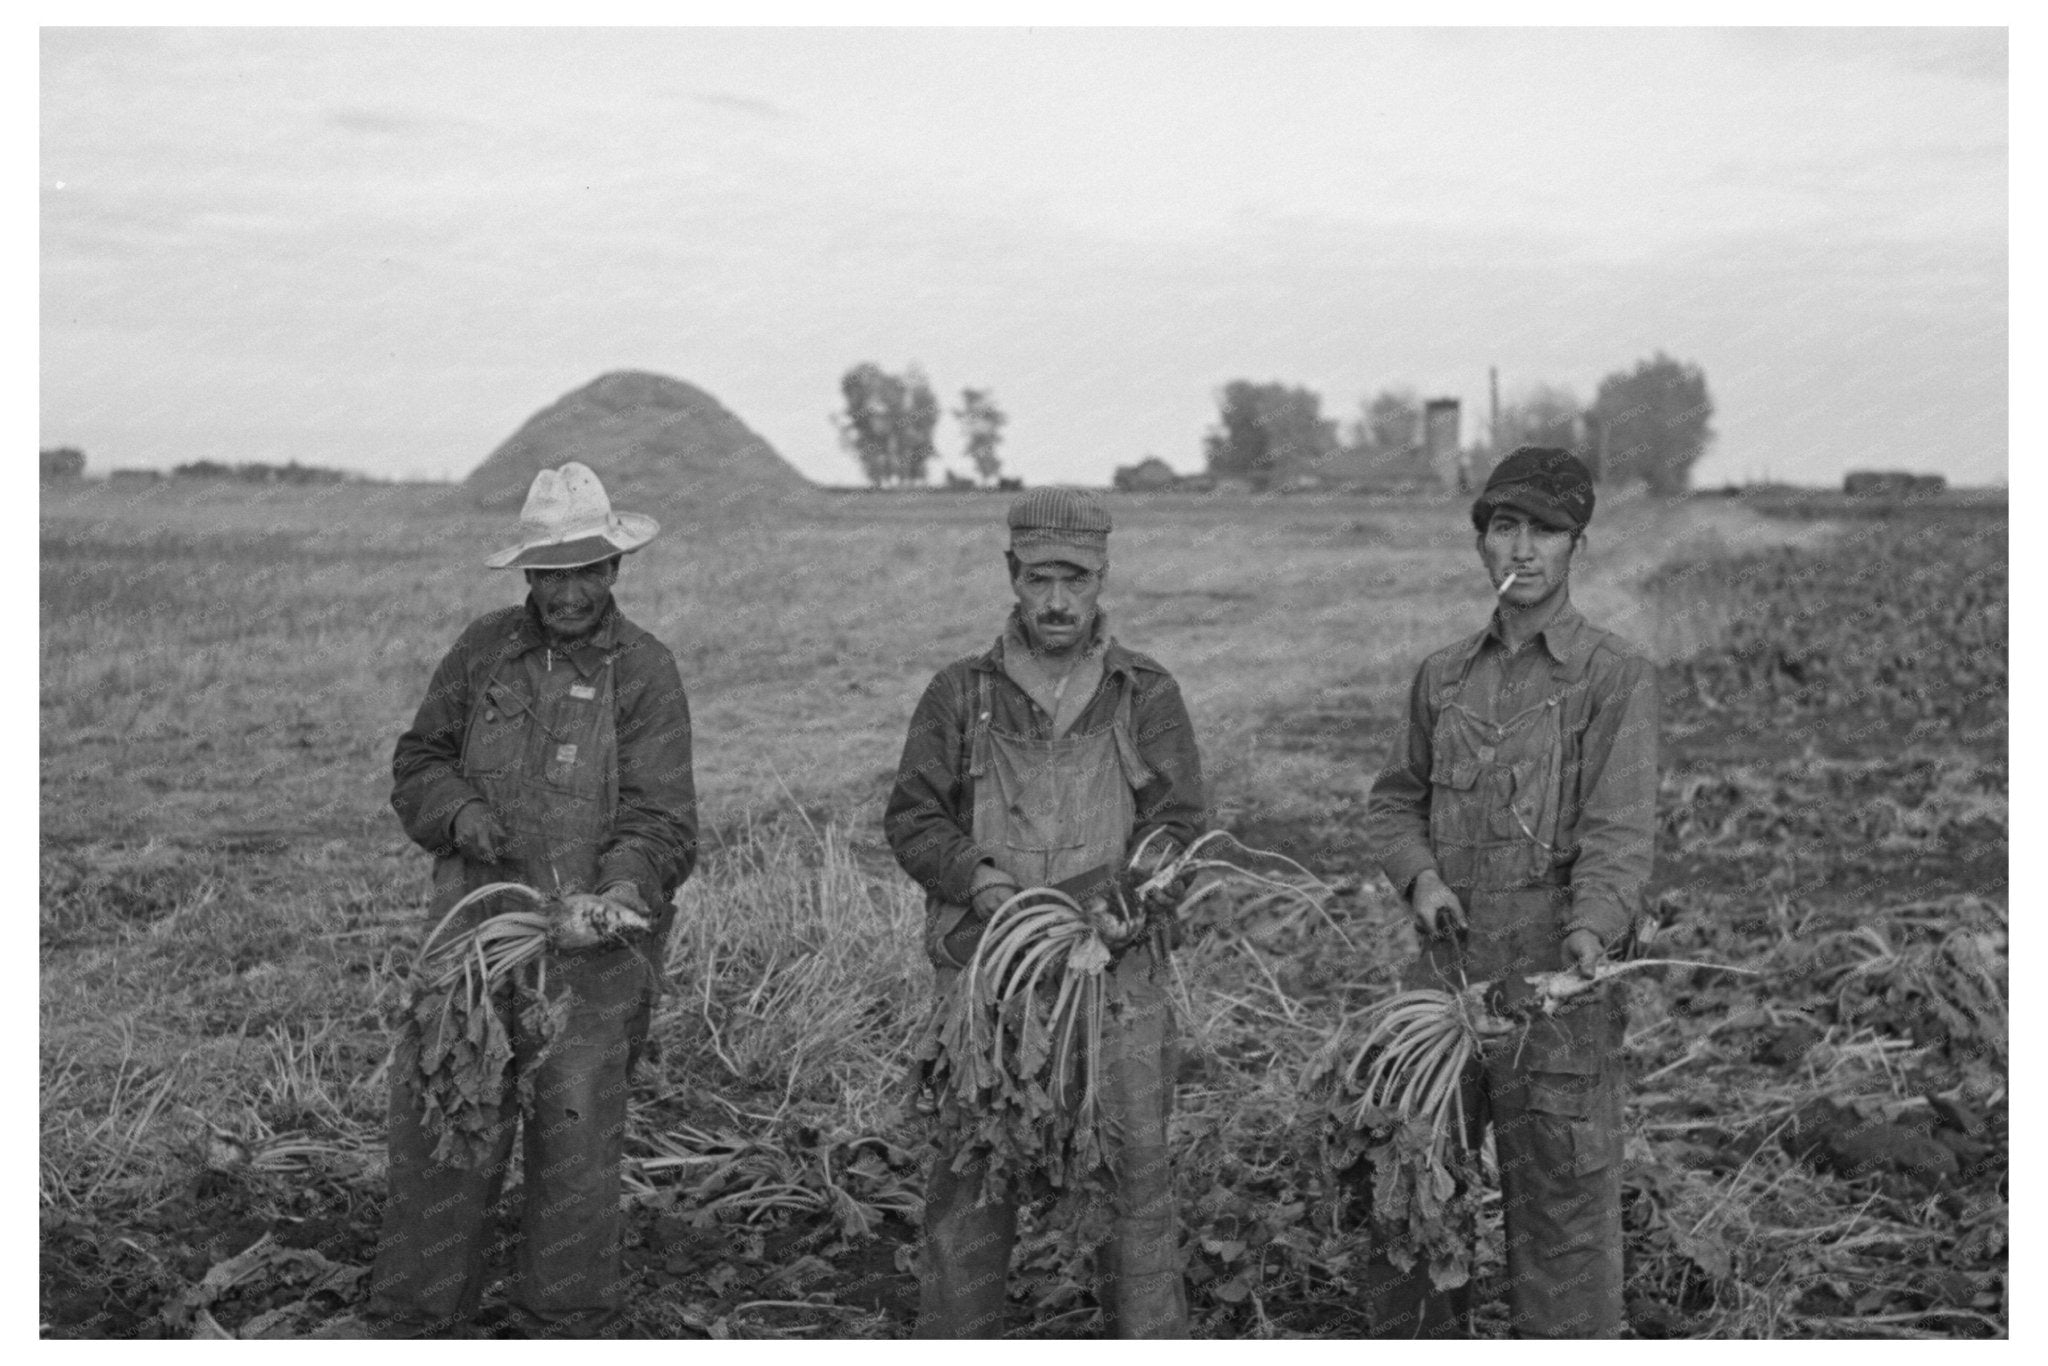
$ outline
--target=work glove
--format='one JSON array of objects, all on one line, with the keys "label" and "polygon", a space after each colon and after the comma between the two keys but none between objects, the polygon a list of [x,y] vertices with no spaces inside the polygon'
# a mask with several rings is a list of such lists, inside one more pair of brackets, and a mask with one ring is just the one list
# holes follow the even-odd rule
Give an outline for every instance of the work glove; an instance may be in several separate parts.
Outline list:
[{"label": "work glove", "polygon": [[1452,929],[1462,930],[1467,927],[1466,913],[1460,901],[1434,870],[1425,869],[1415,880],[1410,893],[1411,908],[1418,925],[1426,937],[1435,938],[1449,935]]},{"label": "work glove", "polygon": [[451,833],[454,844],[465,857],[480,863],[496,863],[507,850],[509,835],[489,805],[481,799],[474,799],[460,809],[453,820]]}]

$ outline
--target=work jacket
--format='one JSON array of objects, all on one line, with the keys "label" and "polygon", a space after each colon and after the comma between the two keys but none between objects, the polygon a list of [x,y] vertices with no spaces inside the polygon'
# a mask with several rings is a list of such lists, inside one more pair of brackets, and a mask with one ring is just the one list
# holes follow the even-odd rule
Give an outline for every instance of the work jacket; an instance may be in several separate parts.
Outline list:
[{"label": "work jacket", "polygon": [[[1652,865],[1657,772],[1658,698],[1654,665],[1619,637],[1591,625],[1568,603],[1521,651],[1509,653],[1496,617],[1478,634],[1429,656],[1411,686],[1405,741],[1372,786],[1367,835],[1391,883],[1404,895],[1422,871],[1434,868],[1456,892],[1522,886],[1569,887],[1569,904],[1558,934],[1589,928],[1605,946],[1615,943],[1635,921]],[[1489,723],[1505,730],[1503,755],[1496,760]]]},{"label": "work jacket", "polygon": [[[976,784],[971,774],[970,743],[978,676],[986,676],[992,726],[1008,734],[1051,740],[1053,718],[1003,669],[1003,637],[989,651],[947,666],[935,676],[916,706],[884,821],[885,834],[902,868],[937,902],[964,904],[971,900],[974,869],[989,856],[972,837]],[[1159,662],[1108,639],[1103,646],[1101,682],[1067,735],[1092,736],[1113,727],[1128,693],[1131,736],[1151,780],[1136,792],[1132,848],[1157,828],[1183,847],[1203,831],[1204,801],[1199,756],[1191,723],[1176,681]]]},{"label": "work jacket", "polygon": [[531,598],[523,605],[486,614],[466,628],[437,668],[411,728],[399,740],[394,755],[392,804],[411,840],[444,861],[454,857],[452,819],[466,803],[488,797],[463,771],[464,740],[469,737],[473,765],[478,751],[541,746],[545,752],[507,758],[543,789],[555,785],[566,797],[587,787],[574,743],[559,744],[533,706],[527,670],[575,670],[569,695],[611,698],[616,737],[614,771],[595,777],[612,819],[596,840],[595,876],[581,890],[593,892],[620,880],[633,882],[648,906],[659,912],[695,865],[697,834],[689,709],[673,656],[659,640],[627,620],[614,603],[592,633],[566,649],[550,645]]}]

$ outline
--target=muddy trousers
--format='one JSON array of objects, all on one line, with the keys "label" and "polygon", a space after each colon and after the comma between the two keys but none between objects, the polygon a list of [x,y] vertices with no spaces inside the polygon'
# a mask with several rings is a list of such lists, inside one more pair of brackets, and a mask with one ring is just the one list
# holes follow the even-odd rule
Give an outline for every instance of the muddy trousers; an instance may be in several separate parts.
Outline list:
[{"label": "muddy trousers", "polygon": [[[1113,1232],[1099,1262],[1107,1287],[1101,1298],[1110,1332],[1121,1339],[1187,1338],[1187,1308],[1167,1124],[1171,1109],[1176,1061],[1168,1000],[1154,977],[1151,952],[1139,949],[1120,962],[1110,985],[1104,1025],[1105,1112],[1121,1138],[1114,1169]],[[921,1338],[999,1337],[1005,1329],[1008,1269],[1016,1232],[1016,1202],[977,1204],[985,1164],[971,1160],[956,1170],[957,1151],[937,1153],[926,1191],[921,1266],[921,1300],[916,1335]],[[950,985],[950,973],[941,972],[941,990]]]},{"label": "muddy trousers", "polygon": [[[1506,1243],[1509,1319],[1516,1336],[1528,1338],[1615,1338],[1623,1323],[1620,1096],[1612,1066],[1595,1073],[1521,1071],[1506,1059],[1493,1058],[1467,1075],[1466,1111],[1477,1123],[1492,1123],[1500,1169]],[[1376,1255],[1367,1269],[1368,1310],[1374,1338],[1465,1337],[1470,1305],[1468,1287],[1451,1292],[1432,1292],[1425,1265],[1403,1273]]]},{"label": "muddy trousers", "polygon": [[[599,1333],[622,1306],[620,1176],[631,1057],[645,1037],[651,1000],[645,960],[628,949],[574,955],[551,972],[550,993],[560,985],[573,993],[569,1019],[535,1077],[533,1108],[522,1126],[524,1199],[516,1259],[515,1310],[532,1335],[580,1337]],[[475,1167],[437,1163],[431,1158],[436,1141],[422,1123],[416,1052],[402,1035],[392,1059],[388,1132],[390,1175],[368,1312],[402,1330],[429,1335],[456,1329],[476,1315],[483,1290],[489,1216],[498,1199],[521,1122],[517,1102],[509,1095],[499,1108],[487,1158]],[[515,1032],[515,1057],[527,1057],[529,1043]]]}]

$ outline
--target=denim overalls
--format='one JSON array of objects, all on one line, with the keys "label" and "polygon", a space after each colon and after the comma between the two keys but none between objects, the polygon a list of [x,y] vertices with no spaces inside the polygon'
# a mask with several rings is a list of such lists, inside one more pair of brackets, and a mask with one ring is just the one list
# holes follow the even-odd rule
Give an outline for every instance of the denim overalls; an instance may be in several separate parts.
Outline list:
[{"label": "denim overalls", "polygon": [[[1518,1336],[1613,1337],[1622,1319],[1620,1189],[1622,1132],[1615,1062],[1625,1023],[1625,1000],[1618,991],[1597,990],[1580,1004],[1489,1044],[1465,1082],[1475,1148],[1485,1122],[1493,1125],[1506,1224],[1510,1317]],[[1476,650],[1456,677],[1435,693],[1428,833],[1439,873],[1467,911],[1467,933],[1434,939],[1404,975],[1403,986],[1461,987],[1468,982],[1498,981],[1508,1002],[1529,997],[1525,976],[1565,967],[1560,946],[1571,903],[1570,870],[1576,852],[1562,824],[1566,746],[1585,730],[1593,702],[1585,682],[1587,653],[1552,666],[1542,699],[1498,719],[1471,675]],[[1424,1266],[1403,1274],[1378,1258],[1368,1277],[1375,1336],[1450,1335],[1462,1327],[1467,1292],[1432,1295]]]},{"label": "denim overalls", "polygon": [[[615,1317],[622,1303],[620,1186],[630,1064],[647,1032],[657,979],[644,948],[629,946],[551,953],[548,995],[571,997],[567,1023],[535,1075],[533,1108],[523,1124],[524,1203],[513,1300],[538,1331],[585,1337]],[[598,650],[539,650],[501,660],[471,707],[461,755],[461,773],[489,803],[511,838],[499,862],[485,865],[454,855],[436,859],[429,926],[470,890],[494,881],[518,881],[550,893],[591,890],[617,805],[618,756],[612,659]],[[437,1163],[421,1115],[414,1050],[402,1034],[392,1059],[389,1121],[390,1184],[374,1272],[371,1313],[432,1331],[473,1317],[483,1290],[486,1223],[509,1164],[519,1108],[512,1095],[501,1098],[491,1159],[478,1168]],[[516,1056],[524,1065],[535,1046],[508,1012]],[[674,912],[664,906],[649,942],[660,944]],[[486,904],[473,909],[476,918],[511,907]]]},{"label": "denim overalls", "polygon": [[[1109,1288],[1102,1301],[1114,1335],[1127,1338],[1186,1337],[1187,1323],[1167,1129],[1176,1070],[1169,1002],[1160,981],[1164,966],[1147,943],[1128,951],[1107,977],[1103,1111],[1117,1130],[1113,1233],[1106,1257]],[[1132,683],[1127,674],[1104,679],[1125,690],[1112,726],[1093,734],[1044,739],[1006,734],[992,726],[991,673],[979,670],[970,728],[968,769],[975,783],[972,838],[1021,887],[1044,886],[1126,859],[1135,822],[1136,792],[1152,779],[1131,735]],[[919,1338],[995,1337],[1004,1329],[1008,1264],[1015,1239],[1016,1201],[976,1204],[985,1163],[944,1148],[936,1154],[926,1191]],[[968,908],[941,905],[932,917],[928,938],[941,999],[959,975],[942,942]]]}]

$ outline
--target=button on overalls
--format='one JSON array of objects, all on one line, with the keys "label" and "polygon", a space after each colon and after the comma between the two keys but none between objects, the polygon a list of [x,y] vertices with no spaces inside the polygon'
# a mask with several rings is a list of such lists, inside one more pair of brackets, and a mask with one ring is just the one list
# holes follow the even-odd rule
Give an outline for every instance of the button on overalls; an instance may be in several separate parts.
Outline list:
[{"label": "button on overalls", "polygon": [[[1612,989],[1591,992],[1581,1004],[1489,1043],[1465,1080],[1473,1146],[1490,1120],[1500,1167],[1508,1258],[1510,1320],[1519,1337],[1614,1337],[1621,1324],[1620,1111],[1615,1062],[1625,1023],[1624,997]],[[1570,913],[1569,869],[1575,853],[1562,829],[1566,744],[1584,729],[1590,705],[1583,685],[1584,663],[1553,663],[1549,695],[1513,715],[1496,719],[1470,682],[1472,661],[1435,696],[1429,835],[1440,874],[1466,910],[1469,928],[1461,938],[1434,938],[1404,975],[1403,985],[1457,988],[1468,982],[1499,981],[1508,1004],[1530,996],[1526,976],[1563,968],[1562,927]],[[1466,1293],[1432,1294],[1425,1265],[1403,1274],[1378,1258],[1368,1274],[1374,1336],[1453,1335],[1460,1330],[1468,1305]]]},{"label": "button on overalls", "polygon": [[[1118,1134],[1112,1236],[1106,1258],[1110,1293],[1102,1299],[1111,1332],[1122,1338],[1186,1337],[1187,1323],[1167,1129],[1175,1076],[1170,1004],[1160,980],[1165,965],[1141,942],[1108,971],[1105,995],[1103,1111]],[[970,743],[970,773],[975,783],[972,837],[1020,887],[1048,885],[1125,859],[1135,821],[1135,793],[1152,778],[1132,738],[1129,676],[1112,676],[1124,692],[1112,726],[1094,734],[1043,740],[1007,734],[992,727],[989,672],[978,670]],[[944,1146],[936,1153],[927,1187],[917,1336],[924,1338],[996,1337],[1004,1330],[1007,1272],[1015,1238],[1017,1201],[977,1204],[985,1164]],[[942,942],[969,908],[941,904],[930,919],[927,937],[941,999],[960,975]]]},{"label": "button on overalls", "polygon": [[[530,1328],[578,1337],[604,1327],[621,1306],[619,1186],[630,1064],[648,1029],[657,978],[644,950],[627,946],[552,953],[548,973],[549,997],[571,996],[567,1023],[539,1068],[523,1133],[524,1203],[514,1299]],[[469,718],[460,760],[462,774],[488,802],[510,835],[508,852],[494,865],[446,856],[435,861],[430,927],[466,892],[493,881],[518,881],[547,892],[591,891],[617,804],[617,748],[612,661],[585,647],[581,664],[559,652],[533,651],[499,662]],[[414,1048],[402,1034],[391,1063],[389,1192],[375,1266],[370,1312],[433,1332],[473,1317],[483,1290],[486,1222],[507,1171],[520,1107],[512,1094],[501,1099],[490,1159],[478,1167],[437,1163],[421,1115]],[[518,1066],[528,1066],[536,1044],[507,1011]],[[651,942],[660,943],[674,912],[663,906]],[[513,907],[487,904],[472,909],[475,919]]]}]

